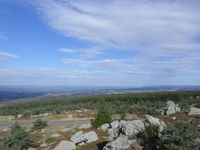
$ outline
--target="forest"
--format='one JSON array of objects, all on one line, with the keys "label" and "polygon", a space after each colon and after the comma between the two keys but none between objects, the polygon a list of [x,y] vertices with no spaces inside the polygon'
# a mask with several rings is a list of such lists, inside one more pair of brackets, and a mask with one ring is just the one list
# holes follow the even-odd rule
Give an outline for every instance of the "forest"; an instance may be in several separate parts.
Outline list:
[{"label": "forest", "polygon": [[36,115],[49,112],[57,114],[67,111],[86,108],[87,109],[95,109],[98,104],[103,101],[106,105],[111,114],[122,113],[131,113],[133,112],[137,114],[141,114],[143,113],[155,115],[160,113],[160,109],[165,105],[166,101],[171,100],[179,104],[182,109],[181,113],[186,113],[189,111],[189,107],[193,104],[196,108],[200,106],[200,91],[172,91],[170,92],[150,92],[134,93],[112,94],[90,95],[65,96],[64,95],[43,97],[29,101],[21,101],[12,103],[5,105],[0,106],[0,115],[10,115],[25,114],[23,115],[31,114]]}]

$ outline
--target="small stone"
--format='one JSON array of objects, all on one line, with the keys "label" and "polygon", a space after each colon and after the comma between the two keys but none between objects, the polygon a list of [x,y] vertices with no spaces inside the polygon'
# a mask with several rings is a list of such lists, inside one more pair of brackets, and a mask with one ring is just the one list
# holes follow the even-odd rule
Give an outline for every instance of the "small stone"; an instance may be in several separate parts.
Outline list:
[{"label": "small stone", "polygon": [[176,117],[172,117],[172,120],[176,120]]},{"label": "small stone", "polygon": [[92,127],[90,123],[88,124],[84,124],[79,127],[79,129],[88,129]]},{"label": "small stone", "polygon": [[7,132],[10,131],[10,128],[5,128],[1,131],[3,132]]},{"label": "small stone", "polygon": [[37,149],[31,147],[26,150],[35,150]]},{"label": "small stone", "polygon": [[70,128],[65,128],[60,131],[65,133],[70,131],[72,129]]},{"label": "small stone", "polygon": [[46,143],[42,143],[40,146],[41,150],[48,150],[49,148],[48,144]]},{"label": "small stone", "polygon": [[57,138],[61,137],[61,134],[52,134],[51,137],[53,138]]},{"label": "small stone", "polygon": [[23,114],[18,114],[17,117],[19,119],[23,117]]}]

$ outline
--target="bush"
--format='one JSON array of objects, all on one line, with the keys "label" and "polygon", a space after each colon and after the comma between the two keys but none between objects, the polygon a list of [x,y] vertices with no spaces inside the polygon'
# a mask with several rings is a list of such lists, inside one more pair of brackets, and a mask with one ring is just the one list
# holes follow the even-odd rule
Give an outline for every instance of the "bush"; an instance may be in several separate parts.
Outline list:
[{"label": "bush", "polygon": [[28,148],[33,146],[33,142],[28,133],[28,132],[25,131],[24,128],[22,128],[19,124],[15,123],[11,128],[11,130],[8,136],[3,139],[2,149],[5,150],[21,150],[28,149]]},{"label": "bush", "polygon": [[101,103],[98,109],[97,108],[97,113],[94,120],[91,121],[92,126],[95,128],[97,128],[106,123],[110,123],[112,120],[110,113],[109,113],[105,104]]},{"label": "bush", "polygon": [[159,132],[159,127],[154,125],[146,126],[145,129],[139,136],[141,140],[141,144],[142,144],[144,150],[199,150],[200,148],[200,144],[194,140],[199,136],[199,134],[195,127],[196,126],[196,122],[193,120],[189,120],[187,121],[180,121],[171,126],[170,126],[166,128],[160,133]]},{"label": "bush", "polygon": [[129,111],[131,113],[138,114],[138,115],[146,113],[147,115],[149,108],[139,105],[135,104],[135,105],[130,106]]},{"label": "bush", "polygon": [[144,150],[158,150],[158,146],[160,141],[159,134],[159,126],[155,125],[148,125],[150,126],[145,125],[145,129],[141,134],[140,132],[139,136],[141,140],[141,143],[143,147]]},{"label": "bush", "polygon": [[160,140],[161,139],[160,145],[160,149],[163,150],[190,150],[188,149],[195,150],[199,150],[200,148],[200,144],[193,140],[198,137],[199,132],[195,129],[196,123],[194,120],[190,120],[186,121],[181,121],[177,122],[174,126],[167,127],[161,134]]},{"label": "bush", "polygon": [[25,119],[31,118],[32,114],[32,112],[30,111],[25,111],[23,115],[23,118],[27,118]]},{"label": "bush", "polygon": [[43,120],[39,118],[37,120],[33,121],[33,128],[34,130],[41,129],[42,129],[48,126],[47,121]]}]

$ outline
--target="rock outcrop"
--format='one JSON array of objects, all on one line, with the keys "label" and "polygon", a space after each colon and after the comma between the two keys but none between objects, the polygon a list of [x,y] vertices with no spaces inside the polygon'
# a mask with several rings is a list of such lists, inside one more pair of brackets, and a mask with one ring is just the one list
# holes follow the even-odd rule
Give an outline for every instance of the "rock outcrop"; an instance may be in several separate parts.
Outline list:
[{"label": "rock outcrop", "polygon": [[62,140],[64,141],[62,141],[53,149],[56,150],[75,150],[76,148],[75,144],[73,142]]},{"label": "rock outcrop", "polygon": [[107,123],[105,124],[104,124],[99,128],[104,131],[105,131],[111,126]]},{"label": "rock outcrop", "polygon": [[122,135],[120,136],[114,140],[115,141],[110,142],[104,146],[103,150],[124,150],[129,148],[131,144],[137,143],[136,142],[136,140],[130,140],[129,141],[128,136]]},{"label": "rock outcrop", "polygon": [[84,132],[80,131],[78,132],[71,137],[71,141],[76,144],[78,144],[86,141],[87,140],[83,138],[83,133]]},{"label": "rock outcrop", "polygon": [[181,109],[180,108],[178,105],[179,104],[176,104],[172,101],[167,101],[166,105],[167,103],[167,106],[161,110],[161,114],[164,115],[170,115],[175,113],[180,112]]},{"label": "rock outcrop", "polygon": [[152,116],[148,115],[146,115],[146,117],[148,121],[150,124],[159,126],[159,130],[162,131],[163,131],[163,130],[166,126],[166,124],[161,120]]},{"label": "rock outcrop", "polygon": [[121,128],[123,129],[121,129],[124,134],[129,136],[135,134],[136,134],[143,130],[145,126],[144,125],[144,121],[142,120],[135,120],[131,121],[121,121]]},{"label": "rock outcrop", "polygon": [[98,140],[98,138],[97,134],[93,131],[88,132],[83,134],[83,133],[84,132],[80,131],[78,132],[74,135],[71,137],[71,141],[75,144],[79,144],[88,143]]},{"label": "rock outcrop", "polygon": [[162,131],[166,126],[166,124],[162,121],[159,119],[149,115],[148,116],[147,114],[145,119],[141,119],[129,121],[123,121],[123,120],[119,122],[120,121],[115,121],[111,123],[109,129],[108,127],[107,132],[109,135],[109,140],[111,140],[111,141],[117,138],[122,135],[129,136],[136,135],[144,130],[146,125],[157,125],[159,126],[159,130]]},{"label": "rock outcrop", "polygon": [[191,107],[190,109],[190,113],[189,111],[188,115],[200,115],[200,108]]},{"label": "rock outcrop", "polygon": [[97,135],[94,131],[89,131],[91,132],[84,133],[83,136],[87,141],[85,142],[88,143],[93,142],[97,140],[98,140],[98,136]]}]

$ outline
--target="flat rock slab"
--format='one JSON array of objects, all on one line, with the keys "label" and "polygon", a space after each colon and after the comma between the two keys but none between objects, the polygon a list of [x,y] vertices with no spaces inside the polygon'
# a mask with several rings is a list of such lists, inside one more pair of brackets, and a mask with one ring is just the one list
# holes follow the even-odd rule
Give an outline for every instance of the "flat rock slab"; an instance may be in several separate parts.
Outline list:
[{"label": "flat rock slab", "polygon": [[64,141],[62,141],[53,149],[56,150],[75,150],[76,149],[76,145],[72,142],[63,140]]}]

